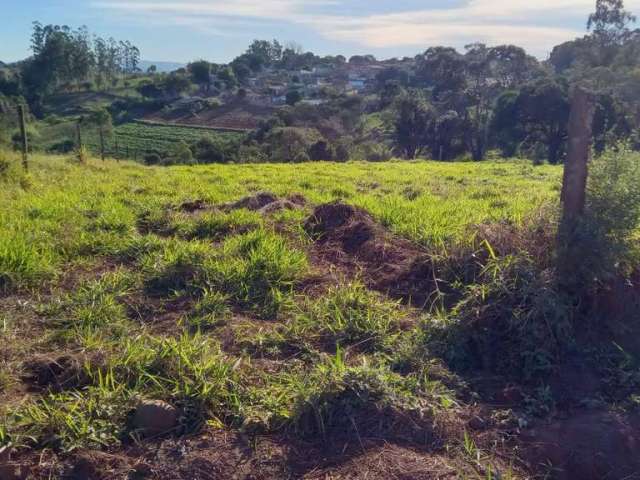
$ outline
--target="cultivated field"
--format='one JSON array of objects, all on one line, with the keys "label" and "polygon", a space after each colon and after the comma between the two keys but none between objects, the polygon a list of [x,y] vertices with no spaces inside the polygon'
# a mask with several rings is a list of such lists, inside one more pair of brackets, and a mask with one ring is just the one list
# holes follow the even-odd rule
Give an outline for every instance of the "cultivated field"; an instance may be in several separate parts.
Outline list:
[{"label": "cultivated field", "polygon": [[512,162],[446,163],[427,162],[270,164],[156,168],[125,162],[90,160],[85,166],[65,157],[35,157],[28,175],[20,173],[16,156],[3,153],[0,186],[0,334],[3,346],[0,367],[0,446],[9,460],[1,474],[31,473],[32,478],[153,478],[168,479],[405,478],[528,478],[544,469],[522,448],[525,430],[549,402],[535,385],[509,391],[509,372],[538,365],[509,343],[508,356],[492,358],[492,368],[505,376],[465,377],[463,363],[472,361],[473,353],[447,319],[483,308],[482,299],[504,293],[487,286],[518,262],[496,263],[506,244],[497,233],[525,231],[542,240],[549,232],[534,220],[541,206],[557,202],[560,168]]},{"label": "cultivated field", "polygon": [[[115,126],[111,132],[105,134],[105,152],[109,155],[121,158],[141,159],[147,152],[165,152],[169,150],[181,141],[189,143],[194,142],[205,136],[230,140],[241,137],[242,134],[230,132],[219,132],[207,129],[191,127],[153,125],[133,122]],[[75,146],[77,135],[75,121],[65,121],[52,125],[39,124],[39,132],[32,142],[34,146],[42,150],[47,150],[66,141]],[[83,128],[83,144],[95,154],[100,152],[100,141],[98,128],[87,126]]]}]

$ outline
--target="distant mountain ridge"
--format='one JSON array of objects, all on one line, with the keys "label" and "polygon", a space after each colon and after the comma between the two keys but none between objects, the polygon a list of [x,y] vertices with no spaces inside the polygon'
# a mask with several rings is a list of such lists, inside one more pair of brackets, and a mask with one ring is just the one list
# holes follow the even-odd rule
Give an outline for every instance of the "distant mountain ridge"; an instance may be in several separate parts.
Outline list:
[{"label": "distant mountain ridge", "polygon": [[150,66],[155,65],[158,72],[171,72],[186,66],[186,64],[177,62],[159,61],[155,61],[143,60],[139,62],[139,67],[142,71],[146,71]]}]

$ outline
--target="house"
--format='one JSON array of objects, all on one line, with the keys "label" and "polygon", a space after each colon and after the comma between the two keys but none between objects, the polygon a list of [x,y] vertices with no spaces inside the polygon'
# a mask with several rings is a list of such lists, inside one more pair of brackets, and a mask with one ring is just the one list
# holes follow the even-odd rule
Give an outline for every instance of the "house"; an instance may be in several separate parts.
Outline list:
[{"label": "house", "polygon": [[354,75],[350,74],[347,87],[348,90],[352,90],[358,92],[365,90],[368,79],[366,77],[353,74]]},{"label": "house", "polygon": [[327,100],[323,99],[304,99],[299,102],[302,104],[314,106],[318,106],[323,104],[327,102]]}]

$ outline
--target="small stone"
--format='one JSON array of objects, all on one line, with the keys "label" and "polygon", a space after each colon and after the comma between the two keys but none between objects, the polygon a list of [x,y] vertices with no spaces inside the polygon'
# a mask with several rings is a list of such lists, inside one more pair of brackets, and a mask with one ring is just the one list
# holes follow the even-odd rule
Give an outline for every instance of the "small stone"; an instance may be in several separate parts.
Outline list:
[{"label": "small stone", "polygon": [[168,433],[176,428],[178,421],[178,410],[171,405],[163,401],[157,400],[145,400],[140,402],[135,411],[133,422],[134,428],[146,436],[157,436]]}]

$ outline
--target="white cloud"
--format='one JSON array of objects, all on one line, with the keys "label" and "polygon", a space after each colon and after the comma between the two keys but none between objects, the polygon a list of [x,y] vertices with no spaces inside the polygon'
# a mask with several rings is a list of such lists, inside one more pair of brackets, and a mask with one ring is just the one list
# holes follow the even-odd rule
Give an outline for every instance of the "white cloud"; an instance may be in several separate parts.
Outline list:
[{"label": "white cloud", "polygon": [[[383,14],[345,15],[342,8],[350,0],[193,0],[185,2],[169,1],[133,1],[111,0],[93,2],[96,7],[130,13],[137,12],[169,22],[187,24],[219,34],[225,31],[225,23],[234,20],[226,29],[239,28],[237,22],[266,22],[276,24],[293,24],[310,28],[328,39],[343,41],[369,48],[425,47],[436,44],[460,46],[473,41],[481,41],[491,44],[513,43],[524,47],[533,54],[544,57],[554,45],[586,33],[570,26],[586,22],[587,15],[594,9],[595,0],[471,0],[459,6],[448,8],[437,7],[437,2],[426,0],[425,7],[418,10]],[[640,10],[640,0],[627,0],[627,8],[636,11]]]}]

